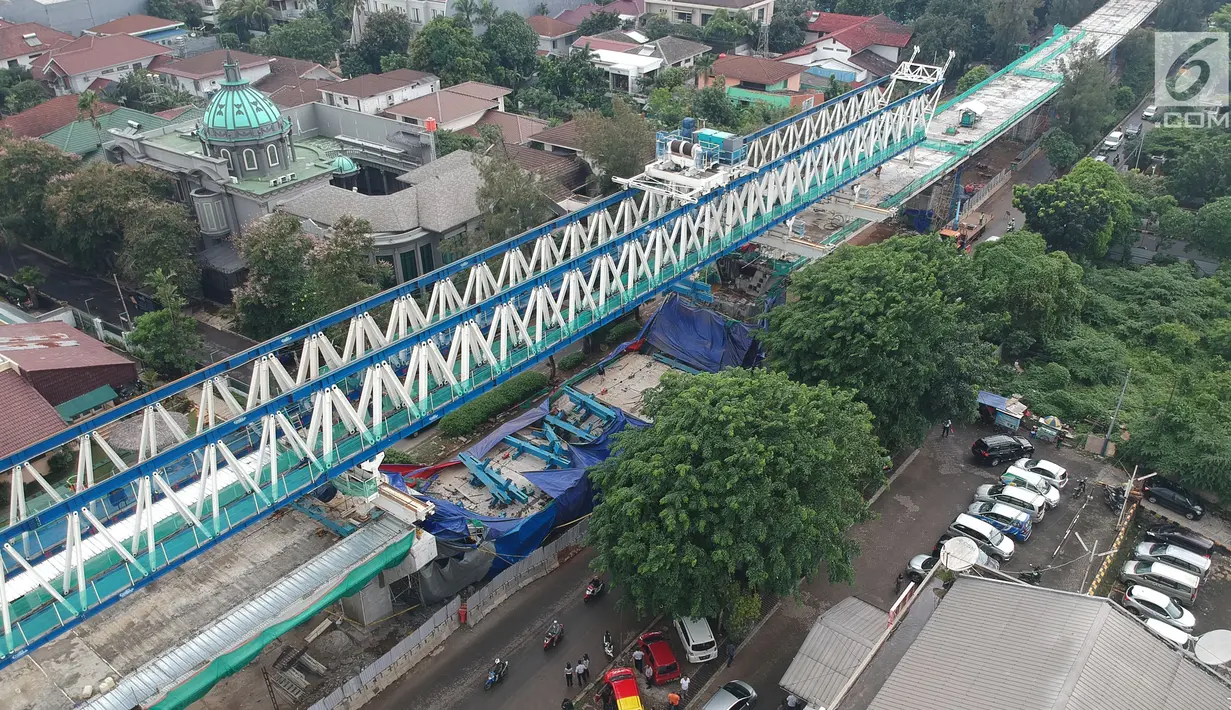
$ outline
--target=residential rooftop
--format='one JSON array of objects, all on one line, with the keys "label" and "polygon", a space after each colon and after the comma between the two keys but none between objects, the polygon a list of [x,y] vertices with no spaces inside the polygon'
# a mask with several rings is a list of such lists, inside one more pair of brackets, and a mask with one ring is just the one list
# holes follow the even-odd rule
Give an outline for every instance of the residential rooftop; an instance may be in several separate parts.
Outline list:
[{"label": "residential rooftop", "polygon": [[270,57],[234,50],[220,49],[162,65],[157,68],[157,73],[197,80],[223,75],[225,62],[228,52],[241,71],[247,69],[271,63]]},{"label": "residential rooftop", "polygon": [[526,22],[536,33],[539,37],[554,38],[562,37],[577,31],[577,26],[561,20],[541,15],[536,15],[531,17],[527,18]]},{"label": "residential rooftop", "polygon": [[392,116],[413,118],[422,120],[433,118],[440,122],[445,123],[498,107],[498,101],[494,99],[483,99],[456,92],[451,88],[436,92],[386,108],[383,113]]},{"label": "residential rooftop", "polygon": [[184,27],[185,22],[140,14],[135,14],[119,18],[85,30],[83,34],[104,35],[124,34],[133,35],[141,35],[156,31]]},{"label": "residential rooftop", "polygon": [[34,23],[0,25],[0,61],[16,58],[47,51],[58,42],[65,43],[73,41],[72,35]]},{"label": "residential rooftop", "polygon": [[439,81],[435,75],[425,72],[409,69],[400,69],[380,74],[366,74],[332,84],[327,90],[336,94],[361,98],[368,98],[391,92],[400,88]]},{"label": "residential rooftop", "polygon": [[804,72],[806,67],[776,61],[757,57],[729,55],[716,60],[709,72],[711,76],[722,76],[744,82],[767,85],[771,85],[779,83]]},{"label": "residential rooftop", "polygon": [[88,119],[78,119],[42,136],[42,140],[53,145],[68,153],[73,153],[87,158],[96,153],[109,138],[109,129],[126,130],[150,130],[160,128],[188,118],[167,119],[125,107],[118,107],[97,117],[98,126]]},{"label": "residential rooftop", "polygon": [[[70,94],[52,98],[27,110],[0,120],[0,128],[10,130],[15,137],[38,138],[81,119],[77,104],[79,96]],[[101,116],[116,110],[118,106],[100,100],[95,103],[95,116]]]},{"label": "residential rooftop", "polygon": [[155,43],[128,35],[99,36],[85,35],[75,40],[59,44],[38,59],[35,66],[44,73],[52,61],[69,75],[75,75],[98,69],[121,65],[159,55],[169,55],[171,50]]}]

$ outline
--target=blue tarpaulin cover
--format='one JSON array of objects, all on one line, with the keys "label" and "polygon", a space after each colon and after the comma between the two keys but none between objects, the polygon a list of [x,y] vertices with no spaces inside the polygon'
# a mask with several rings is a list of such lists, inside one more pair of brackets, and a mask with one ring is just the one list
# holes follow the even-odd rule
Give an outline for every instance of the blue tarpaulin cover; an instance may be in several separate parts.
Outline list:
[{"label": "blue tarpaulin cover", "polygon": [[505,436],[512,434],[544,418],[549,412],[549,400],[545,399],[539,406],[527,410],[513,419],[500,426],[490,434],[482,439],[465,452],[477,459],[481,459],[501,442]]},{"label": "blue tarpaulin cover", "polygon": [[759,347],[747,325],[728,319],[714,311],[689,306],[680,301],[678,295],[671,295],[663,304],[642,330],[639,336],[668,356],[697,369],[712,373],[728,367],[754,367],[760,359]]},{"label": "blue tarpaulin cover", "polygon": [[999,410],[1004,408],[1007,404],[1007,399],[997,394],[985,391],[979,391],[977,399],[978,404],[989,406]]}]

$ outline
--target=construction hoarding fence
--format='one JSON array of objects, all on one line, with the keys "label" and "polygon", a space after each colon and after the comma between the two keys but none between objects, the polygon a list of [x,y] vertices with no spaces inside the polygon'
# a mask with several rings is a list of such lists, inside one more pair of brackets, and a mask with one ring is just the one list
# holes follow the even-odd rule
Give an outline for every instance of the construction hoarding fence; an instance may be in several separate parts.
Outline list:
[{"label": "construction hoarding fence", "polygon": [[507,569],[466,599],[468,610],[467,625],[473,627],[490,611],[521,588],[551,572],[559,566],[561,554],[567,552],[568,548],[580,546],[587,528],[588,519],[584,519],[547,545],[537,549],[528,556]]}]

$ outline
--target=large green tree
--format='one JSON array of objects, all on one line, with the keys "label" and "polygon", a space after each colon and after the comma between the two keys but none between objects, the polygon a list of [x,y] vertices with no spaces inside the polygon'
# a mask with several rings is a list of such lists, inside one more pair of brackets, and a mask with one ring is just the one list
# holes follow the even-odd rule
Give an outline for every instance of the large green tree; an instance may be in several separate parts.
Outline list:
[{"label": "large green tree", "polygon": [[1042,4],[1042,0],[986,0],[986,21],[991,34],[991,41],[990,45],[993,58],[1004,64],[1018,57],[1018,44],[1029,43],[1031,32],[1036,20],[1035,11]]},{"label": "large green tree", "polygon": [[0,132],[0,227],[8,236],[46,245],[51,241],[48,237],[54,223],[53,216],[44,209],[45,194],[53,180],[77,170],[80,161],[77,156],[64,153],[57,148],[37,139],[12,138]]},{"label": "large green tree", "polygon": [[972,297],[976,311],[983,314],[985,325],[984,338],[1003,345],[1007,353],[1016,355],[1024,353],[1037,344],[1066,335],[1077,323],[1087,294],[1082,284],[1083,270],[1062,251],[1047,252],[1045,240],[1035,233],[1019,231],[1007,235],[1000,241],[980,245],[974,252],[973,262],[979,285]]},{"label": "large green tree", "polygon": [[38,105],[49,99],[51,95],[43,85],[33,80],[24,80],[13,85],[5,90],[4,109],[7,114],[16,114]]},{"label": "large green tree", "polygon": [[640,173],[653,155],[655,134],[653,128],[645,118],[621,99],[612,99],[612,116],[607,117],[598,112],[585,112],[576,119],[583,151],[596,167],[603,181],[604,194],[614,188],[613,178],[628,178]]},{"label": "large green tree", "polygon": [[1140,225],[1140,219],[1135,208],[1143,201],[1131,191],[1114,168],[1106,163],[1090,159],[1083,159],[1062,179],[1080,185],[1099,191],[1108,205],[1111,234],[1111,245],[1122,247],[1131,245],[1136,239],[1136,230]]},{"label": "large green tree", "polygon": [[369,72],[376,73],[381,72],[381,58],[391,54],[406,54],[410,45],[412,33],[411,25],[405,14],[396,10],[384,10],[370,14],[364,26],[362,36],[355,48],[356,54],[363,62]]},{"label": "large green tree", "polygon": [[1072,167],[1081,158],[1081,151],[1068,133],[1061,129],[1051,129],[1045,137],[1043,145],[1049,163],[1053,169],[1062,172]]},{"label": "large green tree", "polygon": [[141,198],[129,202],[123,222],[123,238],[118,263],[122,275],[130,284],[145,284],[151,280],[155,271],[160,270],[166,274],[174,274],[174,281],[181,292],[189,296],[200,295],[200,267],[197,257],[198,230],[183,205],[163,200]]},{"label": "large green tree", "polygon": [[1024,213],[1026,227],[1042,235],[1050,248],[1063,250],[1073,254],[1098,259],[1105,255],[1111,243],[1113,234],[1113,204],[1105,191],[1063,178],[1052,182],[1033,186],[1023,185],[1015,186],[1014,205]]},{"label": "large green tree", "polygon": [[301,220],[293,215],[278,212],[248,224],[234,241],[248,269],[248,281],[234,293],[240,331],[256,340],[264,340],[308,321],[317,309],[309,289],[310,273],[305,255],[313,249],[313,240],[303,232]]},{"label": "large green tree", "polygon": [[341,45],[336,36],[333,24],[324,16],[312,14],[292,22],[275,25],[268,36],[253,41],[253,49],[262,53],[316,62],[327,66],[332,64],[336,52],[340,49]]},{"label": "large green tree", "polygon": [[597,12],[584,19],[578,26],[578,32],[579,36],[591,36],[612,30],[619,29],[621,25],[621,21],[618,14],[606,12]]},{"label": "large green tree", "polygon": [[333,224],[327,237],[317,240],[307,258],[311,288],[314,292],[313,304],[316,310],[312,317],[319,317],[349,306],[375,294],[380,290],[379,285],[392,276],[389,266],[372,260],[373,239],[371,225],[365,220],[344,216]]},{"label": "large green tree", "polygon": [[480,42],[490,58],[493,79],[500,85],[516,89],[531,79],[537,66],[538,37],[536,33],[521,16],[514,12],[503,12],[486,29]]},{"label": "large green tree", "polygon": [[536,177],[525,172],[507,156],[500,146],[496,146],[480,163],[481,182],[475,197],[481,216],[481,230],[465,241],[465,250],[472,252],[506,240],[542,223],[552,217],[551,202],[545,195]]},{"label": "large green tree", "polygon": [[714,374],[687,375],[668,373],[659,387],[647,393],[645,410],[655,424],[618,435],[613,455],[590,473],[601,494],[590,521],[588,540],[599,552],[593,566],[610,573],[630,604],[643,614],[719,617],[728,614],[738,601],[756,593],[791,594],[803,577],[813,577],[824,562],[833,581],[850,581],[857,544],[846,534],[851,526],[869,517],[862,492],[880,481],[881,450],[872,432],[870,413],[847,392],[795,383],[779,373],[733,369]]},{"label": "large green tree", "polygon": [[122,246],[125,222],[129,219],[134,205],[144,200],[166,199],[171,196],[171,181],[164,174],[145,167],[115,166],[101,161],[87,165],[75,173],[52,182],[47,189],[44,206],[52,216],[55,228],[47,243],[58,254],[80,268],[104,273],[114,265]]},{"label": "large green tree", "polygon": [[145,365],[152,367],[160,376],[172,380],[197,368],[204,341],[197,333],[195,319],[183,312],[186,303],[175,284],[176,274],[157,269],[150,274],[148,283],[162,309],[138,316],[135,320],[133,330],[129,337],[130,342]]},{"label": "large green tree", "polygon": [[1196,229],[1192,239],[1206,252],[1224,259],[1231,258],[1231,197],[1222,197],[1201,207],[1196,216]]},{"label": "large green tree", "polygon": [[764,335],[771,364],[802,383],[825,383],[854,390],[876,417],[875,428],[888,448],[894,449],[915,444],[933,423],[949,417],[963,418],[974,413],[976,386],[984,381],[993,363],[990,346],[980,340],[979,316],[968,304],[975,286],[968,259],[951,245],[931,236],[896,237],[875,246],[842,248],[793,275],[789,300],[771,312],[769,329]]},{"label": "large green tree", "polygon": [[1092,44],[1081,44],[1068,53],[1073,58],[1065,64],[1063,71],[1065,79],[1056,96],[1055,106],[1059,119],[1059,127],[1063,128],[1084,151],[1090,149],[1102,138],[1114,105],[1114,84],[1112,75]]},{"label": "large green tree", "polygon": [[487,77],[488,56],[469,27],[455,18],[440,16],[428,23],[415,37],[410,50],[410,55],[415,68],[432,73],[439,77],[445,86],[468,81],[484,81]]},{"label": "large green tree", "polygon": [[950,49],[956,52],[955,58],[950,68],[952,72],[963,72],[971,61],[986,56],[990,32],[987,25],[985,0],[930,0],[926,12],[915,21],[912,43],[921,48],[920,61],[943,64]]}]

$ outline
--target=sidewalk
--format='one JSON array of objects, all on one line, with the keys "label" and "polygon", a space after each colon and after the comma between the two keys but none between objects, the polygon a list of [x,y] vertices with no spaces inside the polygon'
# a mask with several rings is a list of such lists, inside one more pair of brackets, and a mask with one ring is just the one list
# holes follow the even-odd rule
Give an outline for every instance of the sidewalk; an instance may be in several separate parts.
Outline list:
[{"label": "sidewalk", "polygon": [[1224,521],[1212,515],[1207,515],[1200,520],[1194,521],[1185,519],[1183,515],[1158,505],[1142,500],[1141,505],[1151,512],[1169,521],[1174,522],[1197,533],[1213,540],[1224,550],[1231,552],[1231,525]]}]

